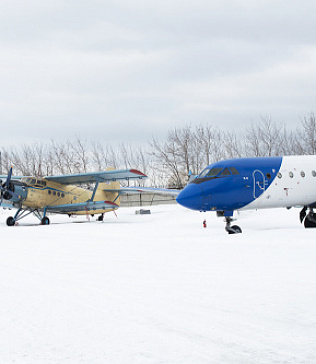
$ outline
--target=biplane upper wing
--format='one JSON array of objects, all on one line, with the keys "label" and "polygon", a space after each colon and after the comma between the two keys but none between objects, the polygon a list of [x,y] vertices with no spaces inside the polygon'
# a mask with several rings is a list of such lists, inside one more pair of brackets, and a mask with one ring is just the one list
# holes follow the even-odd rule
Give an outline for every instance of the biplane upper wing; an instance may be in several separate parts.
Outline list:
[{"label": "biplane upper wing", "polygon": [[[6,180],[8,176],[9,175],[0,175],[0,182],[1,180],[3,184]],[[21,178],[25,177],[23,176],[12,176],[12,180],[14,181],[17,180],[21,180]]]},{"label": "biplane upper wing", "polygon": [[141,172],[137,170],[133,169],[128,169],[126,170],[111,170],[100,172],[75,174],[51,176],[45,177],[45,180],[67,185],[70,184],[80,184],[102,182],[107,182],[120,180],[139,179],[147,178],[147,176]]}]

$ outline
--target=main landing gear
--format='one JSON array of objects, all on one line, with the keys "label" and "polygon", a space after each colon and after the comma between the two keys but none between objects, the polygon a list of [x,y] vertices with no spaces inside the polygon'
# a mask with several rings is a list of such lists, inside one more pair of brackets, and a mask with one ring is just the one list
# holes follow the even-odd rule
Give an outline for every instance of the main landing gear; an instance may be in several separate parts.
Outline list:
[{"label": "main landing gear", "polygon": [[103,213],[97,218],[97,222],[98,221],[102,222],[104,219],[104,213]]},{"label": "main landing gear", "polygon": [[44,209],[44,213],[42,215],[41,212],[36,209],[29,210],[25,210],[21,208],[19,209],[18,209],[14,217],[11,216],[7,218],[6,222],[7,226],[13,226],[20,220],[31,214],[34,214],[39,220],[42,226],[43,225],[49,225],[50,221],[48,217],[44,216],[46,215],[46,211]]},{"label": "main landing gear", "polygon": [[310,211],[307,215],[306,212],[308,208],[307,206],[304,206],[300,213],[300,218],[301,224],[304,220],[304,227],[307,228],[316,228],[316,213],[314,213],[313,208],[309,208]]}]

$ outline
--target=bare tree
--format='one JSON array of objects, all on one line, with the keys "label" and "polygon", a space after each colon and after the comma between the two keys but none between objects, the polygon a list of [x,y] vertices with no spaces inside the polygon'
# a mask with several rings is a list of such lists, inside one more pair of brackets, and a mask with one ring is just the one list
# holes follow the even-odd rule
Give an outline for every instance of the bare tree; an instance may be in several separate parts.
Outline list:
[{"label": "bare tree", "polygon": [[241,143],[236,133],[232,131],[228,131],[223,133],[223,142],[225,150],[225,157],[228,158],[233,158],[240,157],[244,156]]},{"label": "bare tree", "polygon": [[244,135],[245,143],[245,155],[248,157],[259,157],[263,155],[261,141],[260,128],[252,123],[249,127],[247,127]]},{"label": "bare tree", "polygon": [[72,162],[73,166],[78,173],[86,173],[88,170],[89,158],[89,154],[87,148],[86,141],[81,140],[78,136],[75,140],[74,142],[68,142],[69,147],[68,151],[72,149],[72,154],[73,160]]},{"label": "bare tree", "polygon": [[261,118],[259,122],[250,124],[246,129],[237,132],[218,129],[210,124],[189,125],[169,130],[165,140],[157,141],[154,137],[148,147],[139,146],[128,143],[122,143],[118,145],[104,144],[82,140],[78,136],[75,140],[64,142],[52,140],[48,145],[39,143],[6,148],[1,153],[1,168],[5,174],[13,164],[15,175],[46,175],[76,173],[100,170],[104,170],[108,167],[121,168],[137,168],[150,177],[150,184],[156,186],[180,187],[187,183],[187,176],[190,170],[195,174],[199,173],[205,166],[222,159],[247,156],[251,157],[298,154],[316,154],[316,124],[315,115],[312,113],[301,121],[301,127],[294,131],[290,130],[284,125],[275,123],[268,117]]},{"label": "bare tree", "polygon": [[93,165],[97,168],[95,169],[99,171],[105,170],[108,166],[107,157],[107,153],[105,148],[102,144],[98,142],[92,141],[91,144],[92,151],[91,152],[91,157]]},{"label": "bare tree", "polygon": [[261,144],[263,148],[263,153],[266,157],[267,156],[279,155],[280,153],[279,147],[280,143],[280,136],[282,128],[282,126],[276,124],[271,121],[271,118],[267,117],[262,117],[259,126],[259,130],[261,138]]},{"label": "bare tree", "polygon": [[301,124],[302,124],[302,130],[298,129],[297,131],[298,141],[298,143],[303,151],[304,149],[304,154],[307,154],[312,155],[316,154],[316,122],[315,115],[316,114],[312,113],[308,117],[304,117]]},{"label": "bare tree", "polygon": [[157,168],[159,168],[160,172],[169,175],[169,187],[181,187],[183,183],[181,176],[181,169],[179,164],[176,145],[174,141],[169,134],[169,138],[166,143],[161,143],[154,139],[152,140],[151,147],[152,148],[151,155],[156,158],[157,162]]}]

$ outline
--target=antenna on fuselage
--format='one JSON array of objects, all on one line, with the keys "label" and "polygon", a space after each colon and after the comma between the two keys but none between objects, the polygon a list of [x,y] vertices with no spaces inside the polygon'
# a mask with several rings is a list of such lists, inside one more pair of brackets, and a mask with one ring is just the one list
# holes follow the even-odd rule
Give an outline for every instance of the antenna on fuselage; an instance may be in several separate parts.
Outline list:
[{"label": "antenna on fuselage", "polygon": [[190,183],[193,179],[197,177],[197,175],[194,175],[191,170],[189,170],[188,177],[188,183]]}]

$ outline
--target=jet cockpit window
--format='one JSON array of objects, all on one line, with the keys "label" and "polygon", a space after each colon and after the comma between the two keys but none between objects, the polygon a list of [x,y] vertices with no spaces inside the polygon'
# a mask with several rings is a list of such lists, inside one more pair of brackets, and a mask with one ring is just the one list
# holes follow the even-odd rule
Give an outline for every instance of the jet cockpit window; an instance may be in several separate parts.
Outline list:
[{"label": "jet cockpit window", "polygon": [[228,168],[226,168],[221,172],[220,176],[230,176],[231,174]]},{"label": "jet cockpit window", "polygon": [[200,173],[199,178],[203,178],[206,177],[210,170],[211,169],[207,168],[205,169]]},{"label": "jet cockpit window", "polygon": [[214,177],[218,175],[222,170],[224,168],[219,168],[215,167],[213,168],[208,168],[203,171],[199,176],[199,178],[205,178]]},{"label": "jet cockpit window", "polygon": [[218,175],[222,170],[222,168],[212,168],[209,172],[206,177],[214,177]]},{"label": "jet cockpit window", "polygon": [[239,174],[238,170],[234,167],[230,167],[231,173],[234,175],[239,175]]}]

